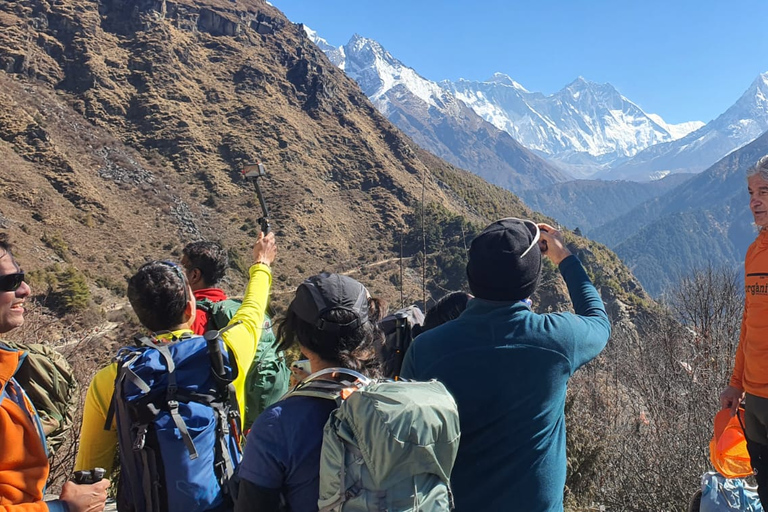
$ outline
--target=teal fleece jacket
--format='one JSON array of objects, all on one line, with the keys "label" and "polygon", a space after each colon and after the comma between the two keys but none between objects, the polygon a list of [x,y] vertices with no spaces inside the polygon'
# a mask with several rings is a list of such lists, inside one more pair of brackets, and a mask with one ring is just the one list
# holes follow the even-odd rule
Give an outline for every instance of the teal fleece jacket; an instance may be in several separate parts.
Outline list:
[{"label": "teal fleece jacket", "polygon": [[568,379],[577,369],[597,356],[604,348],[610,335],[610,324],[602,301],[577,257],[572,255],[562,261],[559,267],[567,285],[576,314],[568,313],[536,314],[523,302],[500,302],[472,299],[460,317],[418,336],[407,351],[402,368],[401,377],[418,380],[438,379],[452,393],[458,405],[461,428],[461,443],[451,479],[457,512],[538,511],[562,511],[566,469],[566,443],[564,409]]}]

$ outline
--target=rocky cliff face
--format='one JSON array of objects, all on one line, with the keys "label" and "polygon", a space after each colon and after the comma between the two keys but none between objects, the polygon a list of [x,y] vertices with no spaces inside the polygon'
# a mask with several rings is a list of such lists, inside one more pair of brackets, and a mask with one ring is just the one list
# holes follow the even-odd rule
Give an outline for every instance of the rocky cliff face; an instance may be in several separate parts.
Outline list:
[{"label": "rocky cliff face", "polygon": [[[260,158],[270,173],[263,184],[281,251],[275,266],[275,303],[279,306],[305,276],[323,270],[355,272],[376,293],[392,299],[399,297],[398,269],[394,247],[408,214],[416,210],[422,198],[481,225],[501,215],[534,216],[515,197],[413,149],[412,142],[377,112],[355,83],[329,62],[301,29],[268,4],[258,0],[70,0],[27,0],[0,3],[0,146],[4,180],[0,187],[0,223],[18,245],[19,257],[29,269],[72,264],[85,274],[94,293],[107,293],[107,283],[121,280],[147,258],[178,258],[183,244],[199,238],[220,239],[247,263],[260,212],[252,190],[239,176],[241,164]],[[421,299],[421,284],[415,272],[402,284],[405,301]],[[233,275],[234,292],[243,278]]]}]

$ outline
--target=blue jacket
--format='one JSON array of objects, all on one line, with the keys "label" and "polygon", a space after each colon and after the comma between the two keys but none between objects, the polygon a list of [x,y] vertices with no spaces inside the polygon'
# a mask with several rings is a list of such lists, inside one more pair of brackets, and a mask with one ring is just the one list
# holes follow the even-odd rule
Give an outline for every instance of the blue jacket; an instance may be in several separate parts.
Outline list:
[{"label": "blue jacket", "polygon": [[461,427],[461,443],[451,479],[457,512],[516,510],[528,512],[563,510],[563,493],[566,475],[566,443],[564,409],[568,378],[580,367],[597,356],[605,346],[610,335],[610,324],[600,297],[577,258],[570,256],[560,263],[560,270],[566,282],[576,314],[566,313],[535,314],[524,302],[500,302],[472,299],[460,317],[418,336],[406,353],[402,370],[402,377],[420,380],[437,379],[444,383],[458,403]]}]

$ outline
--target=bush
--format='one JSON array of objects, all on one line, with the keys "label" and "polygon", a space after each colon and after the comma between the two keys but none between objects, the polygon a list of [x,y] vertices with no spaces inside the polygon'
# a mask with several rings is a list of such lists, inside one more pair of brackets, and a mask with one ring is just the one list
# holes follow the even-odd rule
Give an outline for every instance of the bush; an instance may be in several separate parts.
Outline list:
[{"label": "bush", "polygon": [[127,288],[127,284],[125,280],[117,279],[105,276],[100,276],[95,279],[95,284],[100,287],[106,289],[110,291],[114,294],[118,296],[125,296]]},{"label": "bush", "polygon": [[600,357],[575,375],[570,384],[567,412],[568,438],[568,466],[567,497],[570,502],[585,506],[596,502],[614,511],[685,510],[690,497],[697,491],[702,473],[708,469],[708,444],[712,433],[713,417],[719,406],[718,395],[728,381],[738,340],[743,301],[735,273],[709,267],[692,273],[671,294],[666,308],[653,316],[635,319],[637,330],[617,324],[606,349]]},{"label": "bush", "polygon": [[83,274],[74,267],[69,267],[59,274],[59,285],[58,289],[55,293],[56,303],[59,309],[65,312],[76,312],[85,310],[88,306],[91,297],[87,282]]},{"label": "bush", "polygon": [[70,262],[71,260],[68,246],[59,233],[44,233],[41,240],[46,246],[53,250],[56,255],[66,262]]}]

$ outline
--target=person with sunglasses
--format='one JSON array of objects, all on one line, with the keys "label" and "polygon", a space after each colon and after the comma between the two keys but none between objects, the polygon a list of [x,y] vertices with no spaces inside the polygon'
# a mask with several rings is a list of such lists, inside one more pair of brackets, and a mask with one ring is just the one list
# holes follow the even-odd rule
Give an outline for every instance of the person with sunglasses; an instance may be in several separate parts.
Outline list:
[{"label": "person with sunglasses", "polygon": [[[196,303],[194,295],[181,266],[168,261],[152,261],[143,265],[129,281],[127,295],[131,305],[143,326],[153,333],[154,339],[160,342],[178,341],[193,335],[192,327],[196,311]],[[253,246],[253,264],[249,270],[250,275],[241,306],[232,320],[243,322],[221,334],[226,346],[234,353],[237,364],[237,376],[233,382],[240,410],[240,417],[244,419],[245,389],[245,378],[256,351],[256,343],[260,336],[272,278],[270,266],[276,256],[277,248],[273,232],[266,236],[262,233]],[[88,390],[84,409],[79,449],[74,470],[85,470],[95,467],[105,468],[108,476],[112,471],[118,442],[116,425],[113,420],[110,430],[104,430],[115,387],[117,364],[113,363],[95,374]]]},{"label": "person with sunglasses", "polygon": [[[0,511],[67,511],[74,512],[103,510],[107,496],[106,491],[110,483],[106,480],[90,485],[78,485],[71,481],[64,484],[59,499],[43,502],[43,495],[50,468],[42,426],[33,404],[13,377],[25,356],[22,350],[13,349],[0,342]],[[0,334],[4,334],[22,326],[24,322],[24,304],[31,291],[24,279],[24,274],[12,255],[10,246],[5,237],[0,235]]]},{"label": "person with sunglasses", "polygon": [[[568,380],[577,369],[597,356],[606,345],[611,329],[603,302],[578,259],[565,245],[561,233],[552,226],[509,217],[491,224],[472,241],[467,268],[468,283],[473,297],[459,317],[419,335],[407,350],[401,373],[402,378],[420,380],[437,379],[445,385],[457,402],[461,425],[461,442],[451,478],[456,510],[477,512],[507,510],[544,511],[562,511],[566,472],[565,399]],[[542,268],[542,255],[558,266],[568,288],[575,312],[539,314],[533,311],[529,300],[539,284]]]}]

